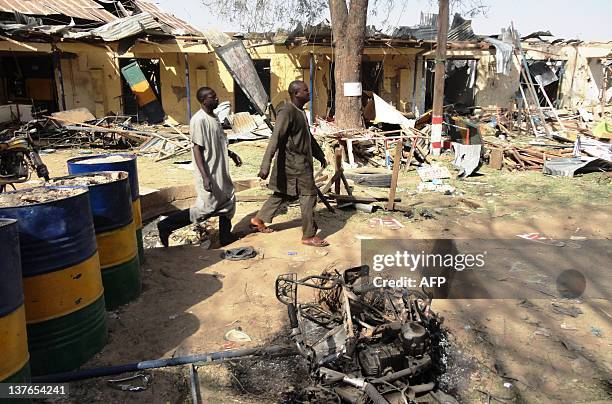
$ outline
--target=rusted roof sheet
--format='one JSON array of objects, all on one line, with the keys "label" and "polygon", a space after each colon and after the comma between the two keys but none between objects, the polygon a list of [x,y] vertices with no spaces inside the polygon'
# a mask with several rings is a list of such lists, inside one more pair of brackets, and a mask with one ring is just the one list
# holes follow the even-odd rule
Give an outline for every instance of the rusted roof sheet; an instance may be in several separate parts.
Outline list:
[{"label": "rusted roof sheet", "polygon": [[114,15],[108,12],[99,4],[92,0],[0,0],[0,12],[17,12],[28,15],[38,15],[42,16],[57,15],[65,15],[71,17],[94,21],[110,22],[116,19]]},{"label": "rusted roof sheet", "polygon": [[159,30],[163,32],[164,28],[161,23],[156,20],[149,12],[143,12],[132,16],[119,19],[113,22],[109,23],[90,31],[90,34],[99,37],[108,42],[117,41],[138,34],[147,30]]},{"label": "rusted roof sheet", "polygon": [[142,0],[134,0],[134,4],[143,12],[148,12],[160,21],[173,29],[173,33],[177,35],[183,34],[202,35],[202,33],[193,26],[171,14],[165,12],[152,3]]}]

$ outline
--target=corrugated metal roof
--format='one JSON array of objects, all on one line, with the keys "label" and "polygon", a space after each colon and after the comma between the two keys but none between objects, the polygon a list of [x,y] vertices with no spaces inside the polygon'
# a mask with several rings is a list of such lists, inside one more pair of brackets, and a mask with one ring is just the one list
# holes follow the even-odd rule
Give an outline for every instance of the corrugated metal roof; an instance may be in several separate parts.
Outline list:
[{"label": "corrugated metal roof", "polygon": [[148,12],[160,21],[173,29],[175,35],[180,35],[182,30],[184,34],[203,35],[200,31],[186,22],[178,18],[171,14],[165,12],[152,3],[142,0],[134,0],[134,4],[143,12]]},{"label": "corrugated metal roof", "polygon": [[122,18],[102,26],[90,31],[92,35],[97,36],[108,42],[120,40],[140,33],[147,30],[159,29],[163,31],[160,21],[159,23],[149,12],[143,12],[129,17]]},{"label": "corrugated metal roof", "polygon": [[94,21],[109,22],[117,19],[114,15],[108,12],[99,4],[92,0],[0,0],[0,12],[17,12],[28,15],[39,15],[43,16],[56,15],[64,15],[77,18]]}]

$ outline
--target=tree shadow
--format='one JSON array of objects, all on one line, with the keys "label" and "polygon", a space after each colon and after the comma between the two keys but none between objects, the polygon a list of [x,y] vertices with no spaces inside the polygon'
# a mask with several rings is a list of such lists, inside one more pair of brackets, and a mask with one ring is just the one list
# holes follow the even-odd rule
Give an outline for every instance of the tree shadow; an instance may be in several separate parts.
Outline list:
[{"label": "tree shadow", "polygon": [[[315,210],[315,220],[319,229],[318,237],[322,238],[326,238],[342,230],[351,216],[355,214],[357,210],[344,210],[335,208],[335,213],[331,213],[325,207]],[[250,227],[250,220],[256,215],[258,211],[253,211],[245,216],[238,222],[233,225],[233,231],[241,237],[258,232]],[[285,221],[281,221],[277,218],[268,226],[276,232],[301,227],[302,221],[300,217]]]}]

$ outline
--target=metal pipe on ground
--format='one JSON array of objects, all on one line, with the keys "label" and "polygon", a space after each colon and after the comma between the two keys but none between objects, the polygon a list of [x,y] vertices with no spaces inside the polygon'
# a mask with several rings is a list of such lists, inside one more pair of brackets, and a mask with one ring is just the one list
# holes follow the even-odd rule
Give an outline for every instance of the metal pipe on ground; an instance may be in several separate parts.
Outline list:
[{"label": "metal pipe on ground", "polygon": [[115,375],[134,371],[160,368],[198,363],[202,365],[219,362],[231,359],[237,360],[263,356],[292,356],[297,355],[297,351],[293,347],[279,346],[272,346],[270,347],[263,347],[216,352],[173,358],[142,361],[133,363],[112,366],[46,375],[32,378],[33,383],[61,383],[82,380],[99,377]]}]

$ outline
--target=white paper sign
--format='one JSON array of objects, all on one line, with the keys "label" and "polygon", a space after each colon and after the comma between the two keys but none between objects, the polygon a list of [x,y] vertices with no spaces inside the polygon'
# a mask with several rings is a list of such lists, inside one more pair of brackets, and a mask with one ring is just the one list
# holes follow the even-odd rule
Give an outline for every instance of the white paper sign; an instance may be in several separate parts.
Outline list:
[{"label": "white paper sign", "polygon": [[344,83],[344,96],[361,96],[362,94],[362,83],[358,82],[350,82],[348,83]]}]

